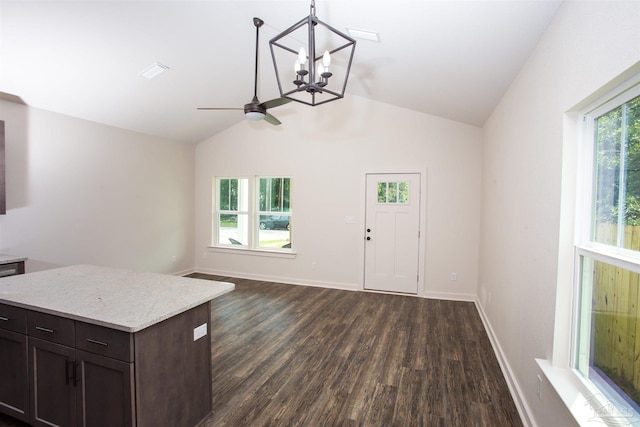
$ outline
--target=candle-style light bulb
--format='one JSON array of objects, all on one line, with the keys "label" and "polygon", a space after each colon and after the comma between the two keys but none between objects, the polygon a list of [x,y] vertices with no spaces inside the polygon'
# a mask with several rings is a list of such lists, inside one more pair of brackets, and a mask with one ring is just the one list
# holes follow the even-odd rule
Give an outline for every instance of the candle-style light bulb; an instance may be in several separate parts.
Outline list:
[{"label": "candle-style light bulb", "polygon": [[331,57],[328,51],[325,51],[323,55],[322,63],[325,68],[327,68],[330,66],[331,62]]},{"label": "candle-style light bulb", "polygon": [[298,54],[298,60],[301,66],[304,66],[306,62],[306,53],[303,47],[301,47]]},{"label": "candle-style light bulb", "polygon": [[300,72],[301,66],[300,62],[297,58],[294,64],[294,71],[296,74],[299,70]]}]

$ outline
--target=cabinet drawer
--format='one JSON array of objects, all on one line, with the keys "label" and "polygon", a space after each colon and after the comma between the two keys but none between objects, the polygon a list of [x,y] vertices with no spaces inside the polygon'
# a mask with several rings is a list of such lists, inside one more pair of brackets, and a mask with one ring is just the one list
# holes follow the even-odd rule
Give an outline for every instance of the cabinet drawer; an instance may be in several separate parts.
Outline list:
[{"label": "cabinet drawer", "polygon": [[0,328],[24,334],[26,334],[27,326],[27,310],[17,307],[10,306],[5,304],[0,304]]},{"label": "cabinet drawer", "polygon": [[0,277],[13,276],[13,275],[24,274],[24,262],[16,262],[14,263],[0,264]]},{"label": "cabinet drawer", "polygon": [[75,344],[76,348],[104,356],[127,362],[133,362],[134,357],[133,346],[133,334],[108,328],[81,322],[76,322],[76,340]]},{"label": "cabinet drawer", "polygon": [[38,312],[28,311],[27,319],[28,331],[29,336],[52,342],[70,346],[74,346],[74,322],[73,320]]}]

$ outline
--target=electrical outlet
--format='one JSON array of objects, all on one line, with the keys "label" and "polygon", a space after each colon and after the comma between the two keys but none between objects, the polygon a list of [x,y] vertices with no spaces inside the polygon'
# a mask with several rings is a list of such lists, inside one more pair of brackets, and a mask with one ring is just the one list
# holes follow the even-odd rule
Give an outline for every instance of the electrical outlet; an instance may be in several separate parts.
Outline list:
[{"label": "electrical outlet", "polygon": [[172,262],[175,263],[176,263],[177,259],[178,258],[174,255],[173,257],[172,255]]},{"label": "electrical outlet", "polygon": [[193,333],[193,341],[196,341],[201,338],[207,335],[207,323],[206,323],[194,328]]},{"label": "electrical outlet", "polygon": [[452,272],[450,276],[450,280],[453,281],[457,281],[457,273],[453,272]]},{"label": "electrical outlet", "polygon": [[540,400],[542,400],[542,379],[540,375],[537,375],[537,395]]},{"label": "electrical outlet", "polygon": [[316,270],[317,268],[317,264],[314,260],[314,262],[311,262],[311,268],[312,270]]}]

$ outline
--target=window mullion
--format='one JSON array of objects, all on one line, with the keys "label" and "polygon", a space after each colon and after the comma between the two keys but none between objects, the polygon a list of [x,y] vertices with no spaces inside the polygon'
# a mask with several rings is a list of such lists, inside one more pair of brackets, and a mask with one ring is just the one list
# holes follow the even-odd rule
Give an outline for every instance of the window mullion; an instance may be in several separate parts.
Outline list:
[{"label": "window mullion", "polygon": [[587,378],[591,359],[592,343],[594,335],[592,312],[588,307],[592,304],[593,298],[593,281],[591,276],[584,274],[585,269],[593,269],[593,259],[585,256],[575,256],[575,267],[574,275],[578,277],[581,284],[576,290],[577,304],[574,304],[576,323],[577,328],[573,330],[577,340],[574,343],[573,350],[573,358],[576,368]]},{"label": "window mullion", "polygon": [[624,240],[625,232],[626,192],[626,178],[627,146],[626,128],[627,124],[626,114],[629,105],[625,103],[622,110],[621,115],[620,154],[619,179],[618,204],[617,221],[617,247],[625,247],[625,242]]}]

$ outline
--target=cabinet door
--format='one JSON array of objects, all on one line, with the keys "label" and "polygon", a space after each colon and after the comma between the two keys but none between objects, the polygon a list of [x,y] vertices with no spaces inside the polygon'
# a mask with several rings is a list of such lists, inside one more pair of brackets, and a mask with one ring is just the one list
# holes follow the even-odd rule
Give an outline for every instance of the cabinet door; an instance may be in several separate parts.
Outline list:
[{"label": "cabinet door", "polygon": [[29,368],[30,382],[31,424],[35,426],[76,426],[76,403],[75,396],[76,388],[74,384],[74,361],[75,350],[69,347],[30,337],[28,341],[29,355]]},{"label": "cabinet door", "polygon": [[[212,405],[211,384],[211,343],[208,328],[210,321],[210,304],[206,303],[135,333],[135,356],[136,400],[137,420],[140,427],[153,426],[193,427],[210,414]],[[204,330],[204,335],[196,334],[196,330]]]},{"label": "cabinet door", "polygon": [[29,388],[27,362],[27,339],[25,335],[1,329],[0,330],[0,411],[28,423],[29,419],[29,412],[28,408],[29,404]]},{"label": "cabinet door", "polygon": [[76,351],[76,358],[79,363],[77,394],[78,422],[80,426],[95,427],[111,427],[115,426],[130,427],[134,426],[134,393],[132,392],[133,364],[82,351]]}]

